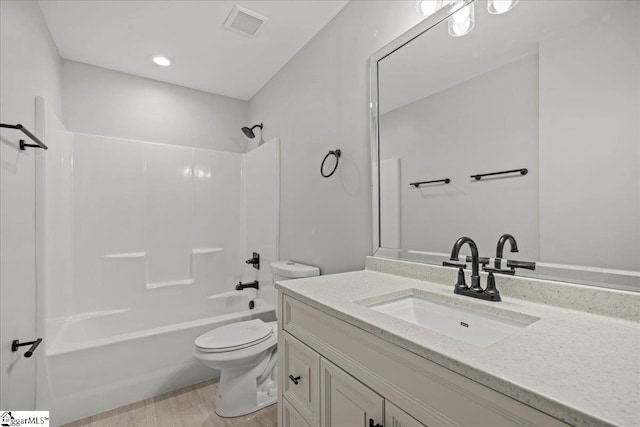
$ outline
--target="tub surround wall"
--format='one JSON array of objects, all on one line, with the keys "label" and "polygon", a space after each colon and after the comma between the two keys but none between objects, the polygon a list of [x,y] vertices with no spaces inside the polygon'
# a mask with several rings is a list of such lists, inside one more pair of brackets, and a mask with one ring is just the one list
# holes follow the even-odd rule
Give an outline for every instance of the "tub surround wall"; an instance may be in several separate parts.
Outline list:
[{"label": "tub surround wall", "polygon": [[[640,351],[640,329],[637,307],[640,302],[640,294],[622,291],[597,289],[525,279],[496,277],[497,285],[503,294],[503,301],[499,303],[483,301],[453,294],[456,270],[401,261],[367,258],[367,270],[277,283],[277,288],[285,294],[387,341],[547,414],[573,425],[583,426],[602,425],[638,425],[640,421],[640,375],[636,358]],[[365,306],[410,293],[445,303],[451,303],[490,314],[516,319],[522,316],[540,320],[488,347],[480,348],[370,309]],[[554,294],[556,300],[564,300],[565,308],[546,304],[547,299]],[[599,293],[593,299],[585,298],[583,288],[589,293]],[[519,287],[528,289],[518,291],[515,285],[518,280]]]},{"label": "tub surround wall", "polygon": [[261,283],[258,295],[275,306],[276,302],[276,297],[270,265],[272,262],[279,261],[279,237],[280,163],[280,145],[278,137],[273,139],[248,152],[243,158],[243,176],[242,183],[243,207],[242,248],[243,260],[249,259],[254,251],[260,254],[260,269],[256,269],[246,263],[242,263],[242,277],[245,282],[257,280]]},{"label": "tub surround wall", "polygon": [[247,123],[248,102],[158,81],[68,60],[62,60],[62,101],[63,121],[69,131],[170,144],[174,145],[240,153],[247,152],[247,139],[239,129]]},{"label": "tub surround wall", "polygon": [[40,352],[44,368],[39,371],[38,392],[40,406],[53,411],[57,425],[204,380],[218,373],[196,362],[191,354],[194,338],[218,326],[259,317],[266,321],[274,320],[274,293],[263,276],[265,290],[237,292],[234,287],[242,277],[246,257],[243,247],[254,246],[266,255],[262,271],[268,271],[268,263],[277,257],[278,176],[278,142],[270,141],[247,156],[243,154],[175,146],[69,132],[42,98],[38,100],[38,127],[50,148],[42,159],[38,193],[44,198],[37,212],[44,225],[42,234],[44,281],[40,291],[44,296],[45,341]]},{"label": "tub surround wall", "polygon": [[[72,272],[71,280],[52,280],[48,282],[47,319],[135,307],[143,311],[168,311],[179,301],[197,300],[234,289],[232,284],[239,280],[241,220],[241,176],[242,156],[238,154],[169,146],[66,132],[60,134],[54,146],[47,154],[47,164],[66,164],[68,168],[48,177],[47,184],[52,190],[67,185],[65,192],[68,196],[60,199],[48,198],[47,211],[53,214],[47,228],[53,232],[61,225],[71,231],[71,242],[65,241],[63,245],[50,234],[47,240],[47,264],[53,268],[60,263],[70,268],[57,270],[60,275]],[[71,178],[64,181],[56,180],[64,175]],[[56,215],[61,210],[66,213]]]},{"label": "tub surround wall", "polygon": [[[36,260],[35,203],[36,157],[43,155],[37,150],[19,151],[18,142],[23,136],[14,130],[2,129],[0,137],[0,334],[2,341],[0,348],[0,409],[33,409],[35,404],[36,358],[24,358],[21,353],[11,352],[11,342],[15,337],[25,341],[36,338]],[[57,112],[61,111],[61,69],[59,56],[36,1],[0,1],[0,122],[12,124],[20,123],[34,132],[35,96],[46,95]]]},{"label": "tub surround wall", "polygon": [[[281,232],[281,257],[320,267],[323,274],[363,268],[363,258],[371,252],[371,165],[369,148],[368,61],[369,56],[420,21],[422,17],[415,13],[415,2],[355,1],[347,4],[344,9],[283,67],[250,101],[249,114],[251,124],[265,122],[264,138],[278,136],[282,145]],[[322,178],[319,170],[321,161],[328,151],[337,148],[343,150],[339,168],[331,178]]]}]

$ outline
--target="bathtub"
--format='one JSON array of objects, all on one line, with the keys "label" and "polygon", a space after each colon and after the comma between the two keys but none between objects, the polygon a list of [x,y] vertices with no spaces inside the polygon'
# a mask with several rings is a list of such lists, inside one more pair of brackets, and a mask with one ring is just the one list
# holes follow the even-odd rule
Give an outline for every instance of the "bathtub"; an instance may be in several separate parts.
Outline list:
[{"label": "bathtub", "polygon": [[[46,352],[51,418],[54,425],[58,425],[161,394],[165,392],[206,380],[217,376],[216,372],[198,362],[192,355],[192,348],[196,337],[214,328],[234,322],[259,318],[265,321],[275,321],[274,307],[261,299],[255,298],[248,292],[230,292],[205,298],[197,304],[185,307],[175,306],[174,310],[159,312],[146,312],[133,309],[115,309],[77,315],[53,322],[49,327],[50,337]],[[213,317],[205,317],[202,313],[220,313]],[[251,310],[248,305],[252,300],[254,306]]]}]

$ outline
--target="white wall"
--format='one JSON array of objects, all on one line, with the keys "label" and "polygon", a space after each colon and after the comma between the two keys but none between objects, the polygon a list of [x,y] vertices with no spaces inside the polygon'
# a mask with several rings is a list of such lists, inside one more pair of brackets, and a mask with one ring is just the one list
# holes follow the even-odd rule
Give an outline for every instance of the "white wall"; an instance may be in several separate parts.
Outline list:
[{"label": "white wall", "polygon": [[[265,141],[277,135],[281,143],[281,186],[280,257],[318,266],[323,274],[364,268],[365,255],[371,254],[371,169],[368,98],[368,59],[370,55],[416,24],[421,18],[415,11],[415,1],[352,1],[292,59],[250,102],[250,122],[264,122]],[[321,177],[319,167],[328,150],[342,149],[341,165],[333,177],[326,179]]]},{"label": "white wall", "polygon": [[[380,119],[380,159],[402,158],[401,182],[402,248],[427,252],[448,253],[457,239],[464,235],[473,237],[483,256],[494,256],[498,238],[505,233],[512,233],[517,240],[520,251],[518,259],[538,260],[538,56],[532,55],[382,115]],[[517,174],[497,179],[471,180],[471,174],[526,168],[530,172],[524,176]],[[412,187],[408,183],[450,178],[452,183]],[[394,248],[393,244],[382,239],[380,246]],[[383,217],[380,225],[383,230],[389,226]]]},{"label": "white wall", "polygon": [[610,10],[606,18],[596,17],[540,43],[540,223],[541,259],[550,262],[639,271],[640,267],[640,74],[640,2],[625,2]]},{"label": "white wall", "polygon": [[191,147],[242,153],[246,152],[247,140],[240,128],[248,125],[247,116],[248,102],[200,91],[72,61],[62,60],[63,102],[63,121],[68,131],[155,142]]},{"label": "white wall", "polygon": [[[29,409],[34,407],[35,389],[35,369],[36,357],[27,359],[9,349],[12,339],[31,340],[36,336],[36,282],[35,243],[35,156],[43,154],[30,149],[21,153],[16,146],[21,134],[11,130],[3,130],[0,135],[0,332],[2,338],[0,346],[0,407],[4,409]],[[20,123],[34,131],[35,96],[44,95],[59,113],[61,108],[60,60],[38,5],[33,1],[4,1],[0,1],[0,122],[13,124]]]}]

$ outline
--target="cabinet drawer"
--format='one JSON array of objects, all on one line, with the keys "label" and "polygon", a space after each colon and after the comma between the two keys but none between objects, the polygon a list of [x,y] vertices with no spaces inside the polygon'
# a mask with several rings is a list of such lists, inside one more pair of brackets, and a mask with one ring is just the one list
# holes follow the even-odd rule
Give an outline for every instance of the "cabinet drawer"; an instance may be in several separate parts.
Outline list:
[{"label": "cabinet drawer", "polygon": [[566,426],[563,422],[406,350],[284,294],[281,313],[282,327],[364,384],[400,407],[419,422],[430,427],[450,426],[543,426],[547,427]]},{"label": "cabinet drawer", "polygon": [[279,347],[280,357],[282,357],[282,369],[280,375],[280,382],[283,396],[311,426],[317,426],[319,422],[319,387],[320,355],[301,342],[284,331],[281,335],[282,339]]},{"label": "cabinet drawer", "polygon": [[283,418],[282,427],[312,427],[287,400],[286,398],[282,400],[283,410]]}]

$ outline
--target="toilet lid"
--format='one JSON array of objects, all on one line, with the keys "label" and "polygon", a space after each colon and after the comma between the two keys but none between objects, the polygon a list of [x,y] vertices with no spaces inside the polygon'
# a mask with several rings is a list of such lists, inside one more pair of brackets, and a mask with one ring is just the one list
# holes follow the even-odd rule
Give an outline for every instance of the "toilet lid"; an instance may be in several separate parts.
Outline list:
[{"label": "toilet lid", "polygon": [[208,352],[222,352],[236,350],[252,346],[262,342],[269,338],[273,333],[273,328],[259,319],[254,320],[238,322],[219,327],[200,336],[195,340],[195,344],[200,350]]}]

